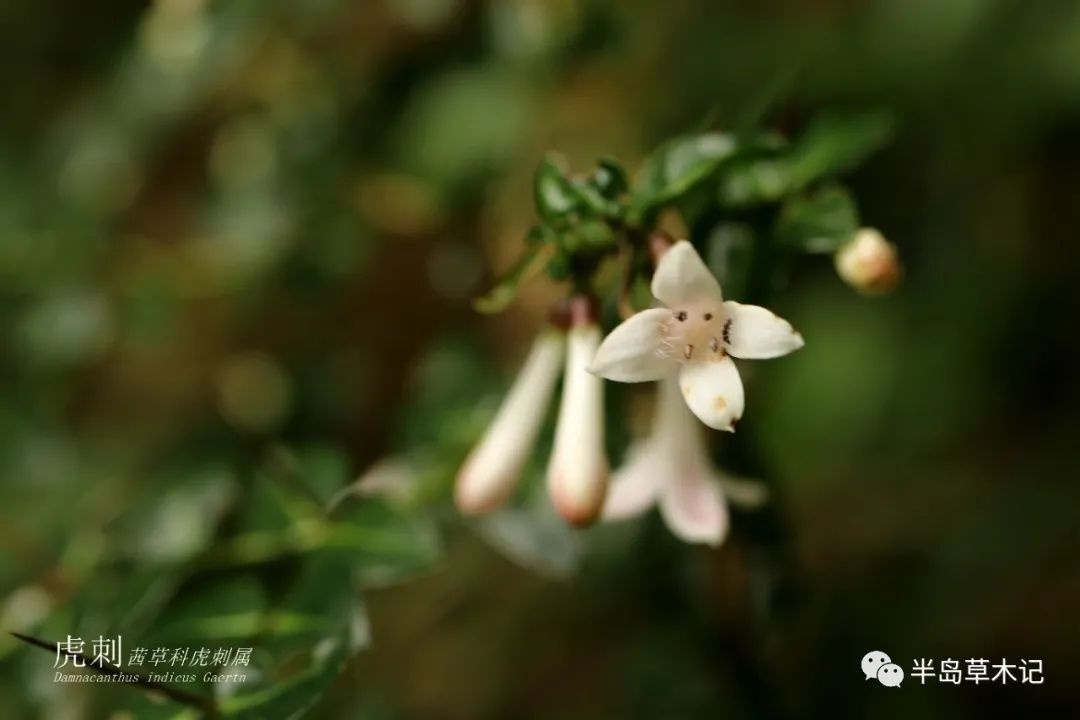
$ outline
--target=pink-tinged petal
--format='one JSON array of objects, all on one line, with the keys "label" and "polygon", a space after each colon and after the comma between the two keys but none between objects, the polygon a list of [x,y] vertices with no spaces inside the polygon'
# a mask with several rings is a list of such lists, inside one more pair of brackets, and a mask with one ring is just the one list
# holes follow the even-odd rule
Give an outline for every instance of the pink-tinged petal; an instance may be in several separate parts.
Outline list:
[{"label": "pink-tinged petal", "polygon": [[765,359],[783,356],[804,346],[803,337],[786,321],[765,308],[728,301],[723,304],[726,318],[722,334],[727,351],[735,357],[746,359]]},{"label": "pink-tinged petal", "polygon": [[726,356],[716,360],[686,363],[680,372],[679,381],[682,394],[689,408],[703,423],[714,429],[734,432],[735,423],[741,418],[744,408],[744,395],[741,379],[733,361]]},{"label": "pink-tinged petal", "polygon": [[586,370],[600,343],[600,329],[593,325],[573,327],[569,332],[567,358],[561,405],[557,422],[554,446],[548,470],[548,489],[555,508],[566,521],[577,526],[589,525],[598,518],[603,506],[607,489],[608,468],[604,445],[602,380]]},{"label": "pink-tinged petal", "polygon": [[663,255],[658,264],[651,283],[651,291],[654,297],[670,307],[677,307],[689,303],[718,303],[723,299],[719,283],[709,270],[693,245],[684,239],[676,243]]},{"label": "pink-tinged petal", "polygon": [[660,350],[665,324],[672,320],[671,310],[656,308],[642,311],[632,316],[614,329],[603,341],[592,360],[587,371],[604,378],[619,382],[639,382],[656,380],[674,371],[676,367],[675,361],[663,355]]},{"label": "pink-tinged petal", "polygon": [[659,500],[661,513],[666,523],[674,534],[686,542],[708,544],[716,547],[725,539],[728,529],[728,510],[719,486],[705,477],[697,474],[670,478],[666,483]]},{"label": "pink-tinged petal", "polygon": [[620,520],[636,516],[644,512],[656,502],[664,469],[662,461],[664,459],[654,444],[647,441],[629,450],[628,462],[614,474],[607,496],[602,514],[603,520]]},{"label": "pink-tinged petal", "polygon": [[547,332],[537,338],[524,365],[496,416],[481,441],[469,455],[458,475],[455,490],[455,503],[464,514],[478,514],[494,510],[505,502],[516,486],[546,415],[564,357],[564,341],[561,333]]}]

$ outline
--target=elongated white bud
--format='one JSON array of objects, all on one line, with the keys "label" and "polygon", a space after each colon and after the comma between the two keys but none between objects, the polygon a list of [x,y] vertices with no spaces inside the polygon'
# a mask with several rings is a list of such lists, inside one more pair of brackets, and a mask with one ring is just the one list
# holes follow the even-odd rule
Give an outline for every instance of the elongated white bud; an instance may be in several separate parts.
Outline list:
[{"label": "elongated white bud", "polygon": [[604,448],[603,379],[586,372],[601,341],[601,332],[590,311],[582,310],[568,332],[568,343],[565,376],[553,450],[548,469],[548,489],[555,508],[566,521],[576,526],[584,526],[596,521],[603,507],[608,483],[608,464]]},{"label": "elongated white bud", "polygon": [[534,445],[548,408],[558,378],[564,352],[564,340],[561,332],[549,330],[537,337],[526,361],[493,421],[481,441],[469,455],[457,477],[455,493],[456,504],[463,514],[479,514],[494,510],[505,502],[519,482],[524,465]]}]

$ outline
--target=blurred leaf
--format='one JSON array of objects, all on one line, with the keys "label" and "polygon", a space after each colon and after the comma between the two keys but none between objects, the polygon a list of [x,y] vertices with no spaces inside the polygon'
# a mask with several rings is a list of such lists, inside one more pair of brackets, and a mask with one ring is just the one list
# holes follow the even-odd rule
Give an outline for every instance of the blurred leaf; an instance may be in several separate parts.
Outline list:
[{"label": "blurred leaf", "polygon": [[530,122],[535,102],[529,86],[515,80],[513,76],[496,68],[477,66],[466,70],[456,71],[437,76],[421,87],[404,113],[399,129],[398,149],[408,168],[450,190],[513,156]]},{"label": "blurred leaf", "polygon": [[754,149],[745,151],[729,165],[720,179],[718,194],[721,204],[731,207],[746,207],[775,202],[787,196],[801,191],[811,184],[849,170],[889,140],[893,129],[892,115],[885,112],[868,112],[860,114],[831,113],[816,118],[796,141],[789,145],[763,135]]},{"label": "blurred leaf", "polygon": [[708,264],[722,284],[725,297],[730,299],[744,298],[749,269],[754,255],[754,232],[750,225],[743,223],[722,223],[714,228],[708,237],[706,255]]},{"label": "blurred leaf", "polygon": [[605,158],[600,160],[589,181],[604,197],[610,200],[616,200],[628,190],[629,185],[626,171],[619,163],[612,159]]},{"label": "blurred leaf", "polygon": [[380,498],[364,498],[344,504],[338,514],[340,520],[335,529],[333,546],[349,550],[364,587],[372,584],[383,585],[399,581],[421,571],[427,570],[441,556],[441,543],[434,523],[426,516],[408,511]]},{"label": "blurred leaf", "polygon": [[569,214],[579,207],[580,201],[579,194],[553,157],[549,155],[543,159],[535,172],[533,186],[534,200],[538,214],[545,222],[555,224],[564,221]]},{"label": "blurred leaf", "polygon": [[738,208],[754,206],[774,202],[793,190],[795,186],[793,163],[790,157],[781,156],[751,157],[735,162],[721,178],[718,190],[718,196],[720,203],[726,206]]},{"label": "blurred leaf", "polygon": [[487,541],[507,558],[523,567],[550,577],[566,578],[578,567],[582,553],[582,544],[576,533],[563,522],[544,503],[535,503],[532,507],[518,510],[505,510],[485,518],[479,525],[480,532]]},{"label": "blurred leaf", "polygon": [[320,618],[318,626],[306,625],[301,631],[318,630],[318,635],[305,646],[314,648],[311,652],[303,651],[303,669],[296,673],[288,649],[294,645],[283,645],[284,638],[266,638],[279,660],[278,667],[269,670],[265,679],[254,687],[244,684],[236,694],[221,700],[222,717],[267,720],[302,717],[324,694],[352,655],[367,646],[371,635],[357,585],[354,565],[347,556],[331,552],[321,552],[306,558],[288,596],[276,612],[278,616],[296,618]]},{"label": "blurred leaf", "polygon": [[639,222],[656,207],[681,195],[706,178],[725,160],[733,156],[738,146],[730,135],[718,133],[707,133],[674,138],[664,143],[645,161],[633,192],[630,215],[632,223]]},{"label": "blurred leaf", "polygon": [[513,301],[517,294],[520,284],[537,272],[543,267],[542,260],[544,256],[550,252],[543,245],[529,244],[522,252],[515,264],[497,281],[495,285],[488,293],[473,301],[474,308],[479,312],[486,314],[494,314],[502,311]]},{"label": "blurred leaf", "polygon": [[173,563],[187,560],[209,547],[220,520],[233,504],[237,494],[235,480],[227,468],[212,465],[183,470],[165,489],[146,494],[125,520],[132,527],[122,538],[117,553],[126,556],[131,552],[136,560]]},{"label": "blurred leaf", "polygon": [[316,646],[311,654],[310,664],[301,672],[282,681],[276,681],[255,689],[245,690],[220,702],[221,717],[233,720],[289,720],[301,717],[315,705],[344,667],[348,655],[349,639],[346,632],[335,636],[327,637]]},{"label": "blurred leaf", "polygon": [[580,221],[560,236],[561,249],[573,257],[580,254],[596,254],[615,247],[615,233],[606,221],[591,218]]},{"label": "blurred leaf", "polygon": [[832,176],[851,169],[889,141],[892,135],[895,123],[891,113],[884,111],[872,111],[859,113],[826,113],[813,120],[793,148],[792,181],[794,187],[801,188],[818,179]]},{"label": "blurred leaf", "polygon": [[[174,702],[165,699],[155,694],[139,692],[137,696],[126,703],[123,711],[110,716],[114,718],[132,717],[141,720],[199,720],[204,717],[203,713],[192,708],[182,708]],[[131,692],[137,692],[134,688]]]},{"label": "blurred leaf", "polygon": [[163,621],[148,637],[140,638],[140,643],[166,646],[180,646],[186,643],[201,643],[214,640],[231,640],[254,635],[267,608],[266,593],[253,575],[239,575],[226,580],[208,585],[195,592],[184,593],[166,608]]},{"label": "blurred leaf", "polygon": [[791,198],[784,204],[778,222],[777,234],[781,241],[793,249],[821,253],[833,252],[852,237],[859,225],[858,212],[853,198],[848,190],[838,185],[830,185],[813,192]]}]

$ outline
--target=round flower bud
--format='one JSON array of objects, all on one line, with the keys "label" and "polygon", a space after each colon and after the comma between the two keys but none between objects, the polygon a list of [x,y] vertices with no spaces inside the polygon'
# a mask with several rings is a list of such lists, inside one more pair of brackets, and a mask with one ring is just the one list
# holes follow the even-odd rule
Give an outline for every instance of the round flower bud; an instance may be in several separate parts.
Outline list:
[{"label": "round flower bud", "polygon": [[895,246],[888,242],[878,230],[871,228],[861,228],[855,235],[853,239],[838,250],[835,256],[835,268],[842,279],[857,290],[867,294],[879,294],[889,292],[899,283],[902,273],[902,267]]}]

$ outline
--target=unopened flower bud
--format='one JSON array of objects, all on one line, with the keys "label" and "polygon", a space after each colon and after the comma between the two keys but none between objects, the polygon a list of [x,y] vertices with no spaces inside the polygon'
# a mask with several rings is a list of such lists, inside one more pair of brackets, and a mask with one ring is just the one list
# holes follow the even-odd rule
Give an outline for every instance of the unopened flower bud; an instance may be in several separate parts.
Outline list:
[{"label": "unopened flower bud", "polygon": [[899,283],[902,273],[902,267],[895,246],[888,242],[878,230],[871,228],[862,228],[855,235],[853,239],[838,250],[835,256],[835,266],[838,273],[843,280],[859,291],[868,294],[877,294],[889,292]]},{"label": "unopened flower bud", "polygon": [[564,355],[564,340],[561,332],[549,330],[537,338],[524,365],[485,436],[468,457],[458,475],[455,490],[455,503],[464,514],[477,514],[492,511],[504,503],[517,485],[525,463],[532,450],[546,414]]},{"label": "unopened flower bud", "polygon": [[548,469],[548,490],[555,508],[567,522],[580,527],[590,524],[598,518],[603,507],[608,485],[608,465],[604,447],[603,380],[586,371],[600,343],[601,332],[597,323],[595,304],[584,298],[575,298],[570,312],[571,324],[568,334],[567,354],[563,390],[553,450]]}]

